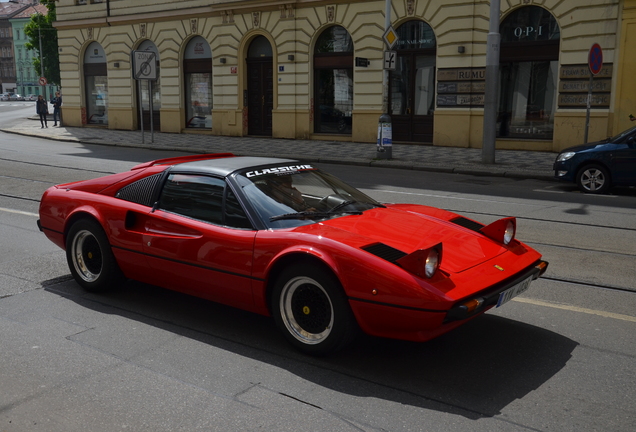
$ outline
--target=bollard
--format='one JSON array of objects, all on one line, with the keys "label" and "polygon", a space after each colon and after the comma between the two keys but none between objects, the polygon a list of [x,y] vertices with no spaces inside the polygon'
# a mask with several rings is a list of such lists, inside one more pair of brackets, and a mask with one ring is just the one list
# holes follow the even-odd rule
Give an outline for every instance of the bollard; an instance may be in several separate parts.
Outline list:
[{"label": "bollard", "polygon": [[379,119],[378,129],[377,148],[377,159],[392,159],[392,128],[391,117],[387,114],[382,114]]}]

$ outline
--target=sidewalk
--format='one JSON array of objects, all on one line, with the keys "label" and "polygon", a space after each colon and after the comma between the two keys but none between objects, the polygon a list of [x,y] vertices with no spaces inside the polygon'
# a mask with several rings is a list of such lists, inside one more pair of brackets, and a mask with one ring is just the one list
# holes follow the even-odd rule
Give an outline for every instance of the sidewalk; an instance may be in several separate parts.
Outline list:
[{"label": "sidewalk", "polygon": [[547,152],[496,150],[496,163],[492,165],[481,163],[481,149],[398,144],[393,145],[391,160],[377,159],[376,145],[371,143],[355,143],[328,141],[282,139],[257,137],[234,137],[154,132],[153,137],[149,131],[144,132],[144,144],[141,131],[124,131],[93,127],[53,127],[50,120],[48,128],[42,129],[39,122],[34,119],[27,119],[14,125],[0,129],[5,132],[57,140],[91,144],[171,150],[195,153],[231,152],[238,155],[281,157],[300,159],[311,162],[333,163],[430,171],[482,175],[489,175],[522,178],[553,179],[552,167],[556,154]]}]

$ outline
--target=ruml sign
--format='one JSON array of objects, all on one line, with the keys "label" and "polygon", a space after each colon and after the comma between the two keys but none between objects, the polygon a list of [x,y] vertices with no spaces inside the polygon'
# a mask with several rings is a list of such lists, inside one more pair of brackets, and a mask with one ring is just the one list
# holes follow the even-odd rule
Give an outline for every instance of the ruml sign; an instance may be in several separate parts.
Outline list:
[{"label": "ruml sign", "polygon": [[458,81],[481,80],[485,80],[485,68],[461,68],[459,69],[442,69],[438,70],[437,77],[438,81]]},{"label": "ruml sign", "polygon": [[437,73],[437,106],[442,108],[445,107],[462,107],[475,106],[480,107],[484,105],[485,80],[485,68],[455,68],[451,69],[439,69]]}]

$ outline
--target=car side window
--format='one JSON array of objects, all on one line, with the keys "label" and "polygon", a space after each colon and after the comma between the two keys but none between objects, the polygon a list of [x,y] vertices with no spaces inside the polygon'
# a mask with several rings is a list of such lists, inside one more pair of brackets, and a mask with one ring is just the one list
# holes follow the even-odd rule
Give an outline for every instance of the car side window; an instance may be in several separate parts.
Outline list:
[{"label": "car side window", "polygon": [[159,201],[159,207],[160,209],[196,219],[217,224],[223,224],[222,203],[225,184],[223,180],[211,177],[199,175],[177,174],[171,174],[168,178],[163,188]]},{"label": "car side window", "polygon": [[[183,174],[170,174],[164,186],[159,199],[159,209],[171,212],[195,219],[219,225],[225,225],[237,228],[251,228],[249,221],[238,201],[223,179],[203,175]],[[224,204],[224,197],[227,190],[228,195]]]},{"label": "car side window", "polygon": [[228,226],[238,228],[252,229],[252,225],[240,204],[236,196],[229,187],[226,187],[225,216],[225,224]]}]

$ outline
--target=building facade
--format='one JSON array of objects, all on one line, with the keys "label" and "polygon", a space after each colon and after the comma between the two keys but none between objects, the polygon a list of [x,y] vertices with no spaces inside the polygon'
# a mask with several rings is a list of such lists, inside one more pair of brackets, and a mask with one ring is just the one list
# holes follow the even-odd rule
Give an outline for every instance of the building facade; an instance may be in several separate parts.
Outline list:
[{"label": "building facade", "polygon": [[[386,107],[392,119],[394,142],[480,148],[482,144],[486,53],[490,4],[479,0],[391,0],[391,25],[395,32],[385,35],[385,1],[331,0],[279,1],[127,0],[60,0],[57,4],[57,23],[65,124],[79,126],[93,124],[115,129],[133,130],[152,125],[163,132],[376,142],[379,117]],[[636,0],[600,0],[583,4],[578,0],[509,0],[501,2],[500,29],[501,36],[497,148],[554,151],[583,142],[589,89],[591,84],[589,140],[605,138],[631,126],[628,116],[635,110],[630,66],[634,61]],[[590,82],[589,48],[597,42],[602,48],[602,66]],[[384,65],[393,67],[384,86]],[[394,54],[386,53],[391,42]]]},{"label": "building facade", "polygon": [[28,5],[16,1],[11,2],[0,3],[0,93],[15,92],[17,78],[16,75],[13,42],[13,33],[11,24],[9,20],[28,7]]},{"label": "building facade", "polygon": [[40,85],[39,80],[41,75],[40,71],[36,70],[33,64],[33,60],[39,55],[38,51],[26,49],[26,45],[29,41],[24,31],[25,25],[29,23],[33,14],[47,15],[48,10],[44,5],[38,4],[33,4],[15,15],[10,19],[13,41],[14,63],[16,78],[15,93],[23,95],[36,95],[43,94],[43,96],[52,95],[59,87],[46,84],[47,92],[44,86]]}]

